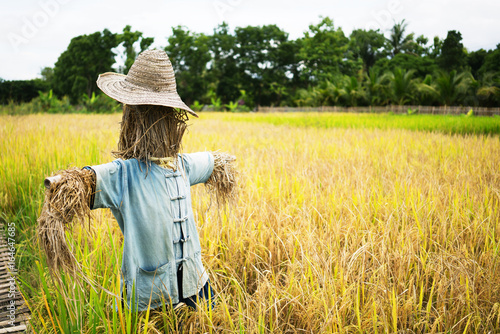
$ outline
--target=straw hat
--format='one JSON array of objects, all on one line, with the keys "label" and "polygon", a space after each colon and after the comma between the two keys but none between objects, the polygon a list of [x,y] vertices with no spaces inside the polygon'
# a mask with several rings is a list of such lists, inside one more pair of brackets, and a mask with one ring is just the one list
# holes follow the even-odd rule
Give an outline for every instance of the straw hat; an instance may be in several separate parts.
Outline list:
[{"label": "straw hat", "polygon": [[139,54],[139,55],[131,67],[127,75],[111,72],[107,72],[100,75],[97,80],[97,86],[108,96],[122,103],[132,105],[159,105],[182,109],[197,117],[199,116],[183,102],[177,92],[174,70],[167,54],[161,50],[148,50]]}]

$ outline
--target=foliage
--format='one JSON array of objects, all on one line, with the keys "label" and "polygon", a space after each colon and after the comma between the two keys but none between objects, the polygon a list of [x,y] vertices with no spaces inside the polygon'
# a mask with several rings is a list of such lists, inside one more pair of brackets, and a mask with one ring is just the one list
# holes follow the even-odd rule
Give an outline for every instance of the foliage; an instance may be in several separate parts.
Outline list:
[{"label": "foliage", "polygon": [[393,104],[404,105],[413,102],[415,98],[415,94],[418,88],[418,81],[414,77],[415,70],[406,71],[399,68],[395,68],[394,72],[386,74],[386,77],[389,82],[389,92],[391,101]]},{"label": "foliage", "polygon": [[429,57],[433,59],[437,59],[440,56],[442,48],[443,42],[438,36],[435,36],[433,41],[433,45],[429,52]]},{"label": "foliage", "polygon": [[220,109],[222,105],[221,100],[220,98],[219,98],[212,97],[211,100],[211,104],[213,107],[215,111],[221,110]]},{"label": "foliage", "polygon": [[7,105],[0,108],[0,114],[17,115],[22,115],[42,113],[56,114],[67,113],[112,113],[121,111],[121,106],[119,103],[103,94],[97,95],[94,92],[90,98],[84,93],[81,100],[81,105],[75,106],[71,104],[69,98],[66,96],[60,99],[50,90],[49,92],[45,92],[39,91],[39,96],[26,103],[17,104],[12,102]]},{"label": "foliage", "polygon": [[418,109],[412,110],[414,109],[409,108],[407,111],[407,114],[410,115],[414,115],[418,113]]},{"label": "foliage", "polygon": [[49,86],[47,82],[39,79],[32,80],[26,80],[4,81],[0,81],[0,104],[3,105],[7,104],[11,102],[15,103],[28,102],[34,98],[38,96],[39,91],[45,92],[49,90]]},{"label": "foliage", "polygon": [[387,88],[384,84],[386,76],[380,74],[381,71],[375,68],[371,68],[368,73],[364,73],[364,87],[365,85],[367,104],[370,105],[381,105],[388,104],[389,101],[386,99],[387,93]]},{"label": "foliage", "polygon": [[407,24],[404,19],[400,22],[395,24],[392,28],[390,32],[390,37],[386,39],[388,45],[391,53],[393,57],[400,53],[408,51],[414,49],[415,45],[414,38],[414,34],[412,33],[406,35]]},{"label": "foliage", "polygon": [[384,35],[378,30],[372,30],[366,31],[361,29],[357,29],[352,32],[350,36],[349,49],[353,54],[354,59],[358,58],[358,57],[362,59],[365,72],[368,72],[378,59],[380,59],[386,56],[386,52],[383,47],[384,47],[386,41]]},{"label": "foliage", "polygon": [[198,101],[196,99],[190,107],[193,111],[198,112],[196,111],[201,111],[203,108],[205,106]]},{"label": "foliage", "polygon": [[275,25],[266,25],[261,27],[257,26],[251,26],[235,29],[236,46],[235,50],[236,66],[240,69],[241,77],[240,91],[250,92],[250,99],[253,105],[268,105],[277,99],[278,103],[284,93],[276,89],[276,87],[286,87],[288,80],[286,75],[288,63],[294,59],[289,56],[288,43],[288,34],[281,30]]},{"label": "foliage", "polygon": [[467,64],[470,69],[471,73],[475,78],[479,77],[481,67],[482,67],[485,62],[488,52],[483,49],[478,50],[470,52],[467,56]]},{"label": "foliage", "polygon": [[[483,107],[499,107],[500,44],[493,50],[465,51],[460,32],[451,30],[444,41],[437,37],[416,36],[409,31],[405,20],[395,23],[385,37],[382,31],[355,29],[348,38],[340,27],[335,27],[332,19],[323,16],[317,24],[311,24],[302,37],[292,40],[287,33],[275,25],[237,27],[232,29],[225,23],[220,24],[211,34],[196,33],[183,26],[173,27],[165,49],[171,59],[176,75],[178,93],[189,106],[197,102],[217,110],[238,101],[238,110],[252,110],[259,106],[311,106],[334,105],[353,106],[398,104],[445,105],[453,104]],[[53,69],[47,67],[40,72],[43,79],[26,84],[22,82],[0,82],[0,103],[28,101],[38,96],[38,90],[47,91],[52,88],[58,97],[69,96],[77,110],[90,110],[87,102],[92,99],[92,94],[100,95],[94,84],[98,74],[111,70],[116,58],[114,52],[124,50],[120,56],[125,58],[125,67],[117,70],[126,73],[138,53],[150,47],[154,39],[144,37],[141,31],[134,31],[128,24],[121,33],[115,34],[106,30],[74,38]],[[445,73],[458,78],[467,77],[467,82],[445,79]],[[403,74],[411,73],[411,80],[406,80]],[[445,88],[446,82],[459,86]],[[88,97],[81,100],[84,93]]]},{"label": "foliage", "polygon": [[236,112],[238,107],[238,103],[236,102],[229,102],[229,103],[224,105],[227,109],[228,111],[232,112]]},{"label": "foliage", "polygon": [[470,74],[466,72],[458,73],[454,70],[450,72],[439,71],[434,81],[434,87],[440,104],[450,106],[454,105],[459,104],[466,94],[469,88],[471,82],[471,78]]},{"label": "foliage", "polygon": [[217,97],[221,99],[222,102],[234,101],[239,96],[239,92],[241,80],[241,71],[238,69],[235,57],[235,52],[236,38],[231,32],[227,23],[223,23],[216,28],[215,27],[213,34],[209,39],[209,46],[212,59],[210,69],[210,80],[213,80],[215,88],[213,91]]},{"label": "foliage", "polygon": [[489,52],[488,53],[485,57],[484,62],[480,69],[481,74],[482,73],[488,73],[492,72],[495,73],[500,73],[500,44],[497,44],[497,45],[496,49]]},{"label": "foliage", "polygon": [[54,72],[53,68],[49,67],[45,67],[41,70],[40,74],[42,78],[42,80],[46,82],[49,86],[52,86],[54,81],[53,82]]},{"label": "foliage", "polygon": [[125,53],[126,57],[124,64],[124,68],[120,72],[127,74],[130,68],[134,62],[138,54],[134,45],[138,42],[140,47],[139,53],[148,49],[154,41],[154,38],[150,37],[142,37],[143,33],[138,31],[132,32],[130,25],[126,25],[123,30],[122,34],[117,35],[117,39],[118,43],[122,45],[125,49]]},{"label": "foliage", "polygon": [[300,74],[307,77],[309,82],[316,83],[327,80],[331,80],[333,76],[340,74],[353,74],[349,62],[343,62],[348,46],[349,39],[344,34],[341,28],[335,29],[333,22],[329,17],[324,17],[318,25],[309,25],[309,30],[304,33],[304,37],[300,39],[300,59],[304,64],[304,68]]},{"label": "foliage", "polygon": [[399,53],[391,59],[381,58],[374,66],[378,71],[383,72],[392,72],[398,68],[405,71],[413,70],[418,77],[424,77],[428,74],[432,74],[439,69],[434,60],[429,57],[421,57],[417,55],[408,53]]},{"label": "foliage", "polygon": [[56,96],[55,97],[52,90],[49,91],[49,92],[45,94],[41,91],[39,91],[39,101],[41,105],[41,107],[44,112],[48,112],[52,113],[57,112],[57,108],[59,107],[59,102]]},{"label": "foliage", "polygon": [[500,77],[499,73],[489,72],[482,76],[480,81],[473,81],[477,89],[476,95],[481,105],[491,106],[496,106],[500,105]]},{"label": "foliage", "polygon": [[110,71],[115,61],[112,49],[118,45],[118,40],[116,35],[105,29],[102,33],[98,32],[88,35],[82,35],[72,39],[66,51],[61,54],[55,64],[53,80],[53,87],[58,96],[68,95],[73,103],[77,103],[83,93],[90,97],[97,90],[96,81],[99,74]]},{"label": "foliage", "polygon": [[427,56],[431,54],[431,47],[427,46],[429,39],[423,35],[421,35],[416,38],[414,45],[413,43],[413,48],[410,52],[415,55],[422,57]]},{"label": "foliage", "polygon": [[438,63],[441,67],[443,69],[447,71],[457,70],[461,70],[465,65],[467,60],[467,56],[464,50],[464,46],[461,42],[462,38],[461,33],[454,30],[448,32],[447,36],[443,43],[440,56],[438,59]]},{"label": "foliage", "polygon": [[83,108],[81,111],[85,112],[98,113],[111,113],[121,111],[121,104],[114,100],[104,94],[95,95],[94,91],[90,97],[85,94],[82,95],[82,100]]},{"label": "foliage", "polygon": [[179,93],[187,104],[191,104],[194,100],[198,100],[203,97],[203,92],[207,91],[208,87],[207,74],[207,65],[210,60],[209,47],[209,40],[207,36],[203,34],[193,33],[183,26],[172,27],[172,35],[168,39],[169,44],[165,49],[173,65],[176,75],[176,79]]}]

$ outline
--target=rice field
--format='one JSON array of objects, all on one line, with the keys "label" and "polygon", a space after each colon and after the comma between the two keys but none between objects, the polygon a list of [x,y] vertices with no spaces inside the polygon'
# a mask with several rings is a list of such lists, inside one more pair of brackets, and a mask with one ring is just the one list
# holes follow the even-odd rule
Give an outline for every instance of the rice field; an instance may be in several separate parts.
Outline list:
[{"label": "rice field", "polygon": [[109,210],[95,210],[93,220],[67,234],[85,273],[92,283],[62,275],[60,284],[52,280],[34,232],[43,199],[43,178],[57,170],[109,162],[118,139],[120,115],[40,115],[0,117],[0,206],[3,220],[16,223],[17,233],[16,258],[23,290],[32,312],[31,324],[35,333],[146,333],[179,332],[208,333],[495,333],[500,331],[500,161],[499,118],[458,117],[450,121],[441,116],[420,116],[329,114],[285,114],[246,115],[203,113],[199,119],[193,119],[184,140],[184,152],[219,150],[237,155],[240,174],[239,198],[233,206],[219,209],[212,203],[202,185],[193,187],[193,207],[197,217],[204,262],[217,295],[217,307],[212,311],[201,308],[196,311],[166,309],[136,314],[122,307],[111,294],[119,294],[119,269],[121,265],[121,233]]}]

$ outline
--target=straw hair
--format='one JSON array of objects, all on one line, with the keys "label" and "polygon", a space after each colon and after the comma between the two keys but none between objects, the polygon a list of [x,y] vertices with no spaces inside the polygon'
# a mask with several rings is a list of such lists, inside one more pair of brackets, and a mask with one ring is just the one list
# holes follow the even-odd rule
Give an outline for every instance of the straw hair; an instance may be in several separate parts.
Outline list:
[{"label": "straw hair", "polygon": [[66,240],[65,231],[72,230],[74,222],[83,223],[86,217],[91,218],[89,203],[91,199],[96,177],[92,171],[73,168],[60,171],[55,174],[61,175],[60,180],[52,185],[45,193],[45,201],[38,222],[38,229],[37,233],[40,244],[46,255],[48,266],[54,274],[58,269],[62,269],[67,272],[74,273],[80,271],[77,261]]},{"label": "straw hair", "polygon": [[104,73],[100,75],[97,81],[98,87],[108,96],[122,103],[130,105],[157,105],[170,107],[184,110],[197,117],[199,116],[183,102],[177,92],[174,70],[167,54],[161,50],[147,50],[140,54],[131,67],[127,75],[109,72]]},{"label": "straw hair", "polygon": [[151,105],[124,105],[122,118],[120,135],[117,150],[112,152],[115,157],[125,159],[130,159],[134,158],[145,162],[148,166],[152,157],[161,158],[171,157],[177,160],[177,155],[182,148],[181,143],[184,134],[187,128],[187,123],[188,117],[186,111],[177,111],[170,107]]},{"label": "straw hair", "polygon": [[238,173],[235,164],[236,157],[222,152],[212,152],[214,159],[214,167],[211,175],[205,184],[206,188],[212,199],[214,199],[219,207],[225,204],[234,204],[237,198],[237,181]]}]

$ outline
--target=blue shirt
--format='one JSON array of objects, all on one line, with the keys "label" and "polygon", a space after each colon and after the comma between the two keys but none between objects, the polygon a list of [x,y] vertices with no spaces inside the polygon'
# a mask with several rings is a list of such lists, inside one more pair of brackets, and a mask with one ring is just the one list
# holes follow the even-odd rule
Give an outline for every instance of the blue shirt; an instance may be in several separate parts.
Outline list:
[{"label": "blue shirt", "polygon": [[208,152],[196,153],[178,155],[179,170],[175,171],[161,167],[152,163],[148,170],[146,164],[135,159],[124,160],[119,159],[106,164],[91,166],[96,175],[96,191],[93,208],[110,208],[118,223],[124,237],[120,287],[122,293],[124,285],[127,293],[127,303],[130,307],[133,293],[139,310],[161,307],[162,302],[176,304],[179,300],[176,271],[181,262],[183,267],[182,287],[184,298],[197,294],[207,281],[208,277],[201,260],[201,247],[192,209],[190,186],[207,181],[213,171],[214,161],[212,154]]}]

